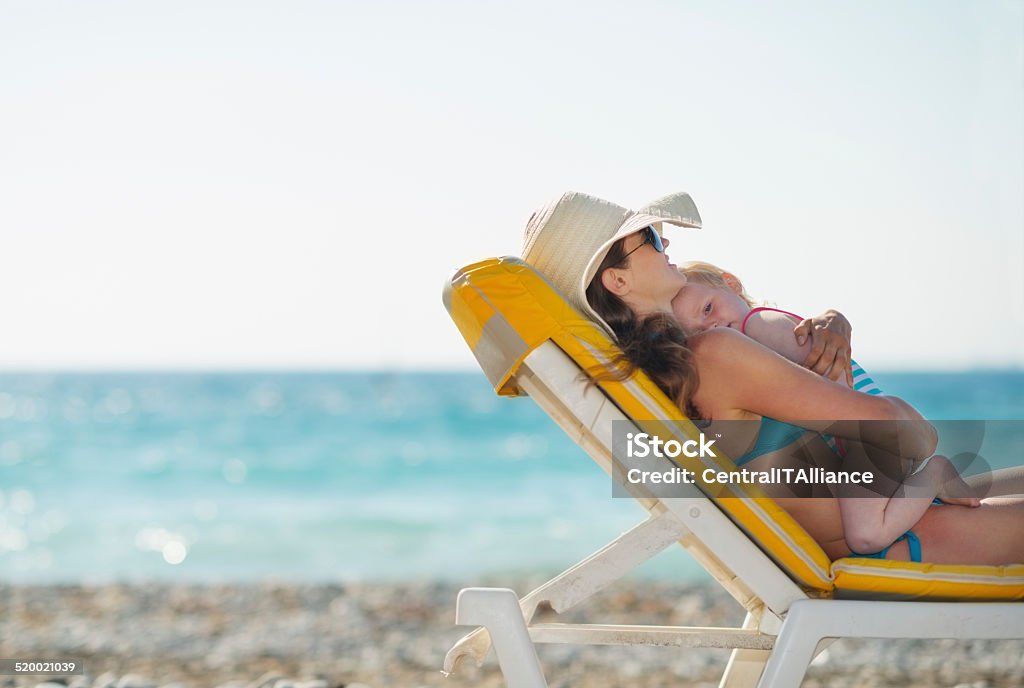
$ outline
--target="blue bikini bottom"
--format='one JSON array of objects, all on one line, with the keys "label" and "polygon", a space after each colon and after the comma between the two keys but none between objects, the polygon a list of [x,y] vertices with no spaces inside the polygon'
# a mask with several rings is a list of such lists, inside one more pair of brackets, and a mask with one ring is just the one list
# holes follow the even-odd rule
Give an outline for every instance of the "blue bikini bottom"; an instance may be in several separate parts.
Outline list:
[{"label": "blue bikini bottom", "polygon": [[919,537],[911,530],[908,531],[895,540],[891,545],[878,552],[865,554],[857,553],[851,551],[850,557],[878,559],[885,559],[888,550],[896,543],[907,539],[910,555],[910,561],[918,563],[922,561],[921,557],[922,551]]}]

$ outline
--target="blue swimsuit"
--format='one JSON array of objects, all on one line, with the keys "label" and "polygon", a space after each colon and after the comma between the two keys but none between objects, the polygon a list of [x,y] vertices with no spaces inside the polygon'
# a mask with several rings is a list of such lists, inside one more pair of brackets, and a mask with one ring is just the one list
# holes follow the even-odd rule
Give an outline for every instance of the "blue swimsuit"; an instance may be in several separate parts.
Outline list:
[{"label": "blue swimsuit", "polygon": [[735,465],[739,467],[761,456],[781,449],[795,442],[809,430],[804,428],[767,417],[762,417],[760,428],[755,444],[750,450],[734,461]]}]

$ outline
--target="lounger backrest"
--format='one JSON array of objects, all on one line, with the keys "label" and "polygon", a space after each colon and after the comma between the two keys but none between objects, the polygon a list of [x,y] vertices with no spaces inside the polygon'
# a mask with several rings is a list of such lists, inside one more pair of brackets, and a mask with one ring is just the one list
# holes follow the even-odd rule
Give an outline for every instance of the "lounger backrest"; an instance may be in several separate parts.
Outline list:
[{"label": "lounger backrest", "polygon": [[[444,304],[498,395],[513,396],[523,394],[515,376],[528,355],[546,342],[553,342],[584,371],[610,370],[618,349],[602,330],[575,310],[538,272],[518,258],[488,259],[459,270],[445,289]],[[702,485],[703,492],[801,587],[827,594],[833,587],[828,556],[790,516],[754,485]],[[645,375],[639,373],[627,380],[599,379],[597,385],[635,424],[658,434],[697,437],[699,431]],[[699,472],[706,466],[730,471],[735,467],[727,457],[680,459],[680,466]]]}]

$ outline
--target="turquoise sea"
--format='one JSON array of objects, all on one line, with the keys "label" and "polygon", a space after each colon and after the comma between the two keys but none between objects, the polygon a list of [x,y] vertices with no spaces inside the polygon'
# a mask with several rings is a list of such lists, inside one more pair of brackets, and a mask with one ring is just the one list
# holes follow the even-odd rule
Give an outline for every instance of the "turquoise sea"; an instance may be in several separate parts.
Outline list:
[{"label": "turquoise sea", "polygon": [[[268,578],[306,581],[432,579],[478,582],[488,577],[557,571],[594,550],[643,516],[630,500],[612,499],[609,479],[528,399],[498,399],[480,373],[112,373],[0,374],[0,581],[97,582],[124,580],[242,581]],[[875,374],[884,389],[908,399],[932,419],[1024,419],[1024,371]],[[640,573],[656,577],[700,577],[697,568],[681,553],[660,556]],[[1019,465],[1020,456],[988,456],[997,465]]]}]

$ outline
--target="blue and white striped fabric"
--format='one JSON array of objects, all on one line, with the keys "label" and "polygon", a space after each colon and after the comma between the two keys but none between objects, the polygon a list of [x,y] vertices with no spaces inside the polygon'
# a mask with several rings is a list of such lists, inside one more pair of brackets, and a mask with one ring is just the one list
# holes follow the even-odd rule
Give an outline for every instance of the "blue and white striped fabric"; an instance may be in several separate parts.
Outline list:
[{"label": "blue and white striped fabric", "polygon": [[[856,361],[851,359],[851,366],[853,378],[853,390],[872,395],[882,395],[883,392],[870,376]],[[845,451],[834,436],[823,434],[822,437],[834,452],[841,458],[845,456]]]},{"label": "blue and white striped fabric", "polygon": [[853,389],[865,393],[872,395],[882,395],[883,392],[869,375],[855,360],[851,360],[851,365],[853,377]]}]

